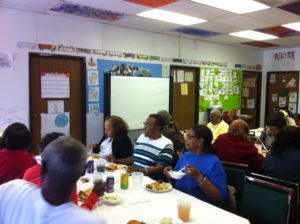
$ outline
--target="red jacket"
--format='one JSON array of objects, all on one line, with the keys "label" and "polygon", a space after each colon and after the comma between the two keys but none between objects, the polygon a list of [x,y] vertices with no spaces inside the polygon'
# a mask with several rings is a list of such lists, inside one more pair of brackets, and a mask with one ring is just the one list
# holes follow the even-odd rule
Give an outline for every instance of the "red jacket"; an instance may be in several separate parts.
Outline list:
[{"label": "red jacket", "polygon": [[[39,186],[40,187],[42,186],[42,182],[40,174],[41,169],[41,165],[37,163],[36,165],[27,169],[24,175],[23,179],[33,183]],[[88,210],[92,210],[92,209],[96,203],[99,198],[99,197],[96,193],[92,192],[91,193],[85,201],[81,206],[82,207]],[[76,185],[75,188],[72,194],[72,202],[76,204],[78,203],[77,190]]]},{"label": "red jacket", "polygon": [[264,158],[260,153],[259,155],[258,150],[254,145],[254,144],[247,140],[239,137],[233,136],[231,136],[227,134],[221,134],[223,135],[219,135],[214,144],[217,148],[218,149],[216,154],[222,162],[223,161],[231,162],[235,163],[248,164],[249,166],[250,172],[253,171],[259,171],[263,160]]},{"label": "red jacket", "polygon": [[30,154],[24,150],[9,150],[3,147],[0,151],[0,184],[2,184],[15,179],[22,178],[24,174],[24,173],[29,167],[33,166],[37,163],[36,162],[32,154]]}]

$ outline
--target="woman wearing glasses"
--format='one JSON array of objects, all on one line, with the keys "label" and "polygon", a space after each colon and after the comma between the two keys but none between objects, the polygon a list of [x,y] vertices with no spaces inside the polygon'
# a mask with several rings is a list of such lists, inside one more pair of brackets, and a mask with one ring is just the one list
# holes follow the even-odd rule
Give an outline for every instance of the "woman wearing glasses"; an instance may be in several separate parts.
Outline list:
[{"label": "woman wearing glasses", "polygon": [[[175,188],[200,199],[213,204],[220,205],[227,198],[226,181],[226,175],[222,165],[217,157],[212,154],[213,148],[211,144],[213,136],[209,128],[203,125],[196,125],[188,131],[187,138],[185,145],[189,151],[183,155],[175,166],[174,170],[177,171],[183,168],[186,175],[181,179],[175,181]],[[169,177],[169,172],[172,168],[167,166],[164,170],[164,174]]]}]

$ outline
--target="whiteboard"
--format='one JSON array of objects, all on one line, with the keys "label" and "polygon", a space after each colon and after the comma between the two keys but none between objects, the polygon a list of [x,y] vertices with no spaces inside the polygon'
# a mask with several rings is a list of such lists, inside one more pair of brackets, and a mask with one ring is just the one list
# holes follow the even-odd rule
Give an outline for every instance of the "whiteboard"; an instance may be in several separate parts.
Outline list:
[{"label": "whiteboard", "polygon": [[161,110],[169,110],[169,78],[138,77],[111,76],[111,88],[110,92],[111,96],[110,107],[110,114],[119,116],[123,118],[128,124],[130,130],[143,129],[143,123],[147,118],[149,114],[155,114]]},{"label": "whiteboard", "polygon": [[23,108],[19,108],[3,109],[0,108],[0,135],[1,137],[3,133],[6,128],[11,124],[17,122],[21,123],[29,127],[28,120],[28,109]]}]

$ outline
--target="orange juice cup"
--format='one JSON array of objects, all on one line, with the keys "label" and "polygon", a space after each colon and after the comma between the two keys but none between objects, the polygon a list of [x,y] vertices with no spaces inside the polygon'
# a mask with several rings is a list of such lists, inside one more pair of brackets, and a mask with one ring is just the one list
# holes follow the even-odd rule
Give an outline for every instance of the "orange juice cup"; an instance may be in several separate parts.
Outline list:
[{"label": "orange juice cup", "polygon": [[185,222],[189,221],[190,213],[191,203],[188,199],[182,198],[177,200],[178,217],[178,218]]}]

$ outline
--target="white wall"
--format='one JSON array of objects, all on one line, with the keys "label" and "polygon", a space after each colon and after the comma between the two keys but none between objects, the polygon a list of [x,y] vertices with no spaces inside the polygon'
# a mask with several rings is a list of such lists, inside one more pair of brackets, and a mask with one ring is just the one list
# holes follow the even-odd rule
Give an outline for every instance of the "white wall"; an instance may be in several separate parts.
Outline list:
[{"label": "white wall", "polygon": [[[0,69],[0,88],[1,104],[0,109],[23,108],[29,110],[29,64],[28,49],[21,49],[17,48],[17,42],[21,41],[28,42],[50,44],[57,44],[72,45],[76,47],[99,49],[126,52],[138,53],[168,57],[177,57],[218,62],[227,62],[231,68],[236,64],[261,64],[263,56],[262,51],[258,49],[244,48],[212,43],[197,41],[197,48],[194,47],[194,39],[183,38],[179,41],[179,37],[148,32],[91,22],[74,19],[24,12],[10,9],[0,8],[1,33],[0,40],[0,51],[8,51],[13,53],[14,59],[14,70]],[[87,120],[88,131],[87,132],[87,142],[94,140],[98,140],[102,134],[102,127],[103,114],[96,119],[88,115]],[[96,120],[99,125],[94,125]]]}]

